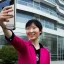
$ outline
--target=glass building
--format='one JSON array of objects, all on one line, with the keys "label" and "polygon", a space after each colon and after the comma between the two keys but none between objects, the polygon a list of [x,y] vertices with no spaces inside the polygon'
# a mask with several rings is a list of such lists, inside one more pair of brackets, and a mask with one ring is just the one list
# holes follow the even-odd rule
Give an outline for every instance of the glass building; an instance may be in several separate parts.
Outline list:
[{"label": "glass building", "polygon": [[[33,19],[37,19],[42,23],[43,27],[43,34],[40,36],[39,41],[40,42],[50,50],[51,58],[51,64],[57,64],[58,63],[59,64],[60,63],[63,64],[64,60],[64,2],[63,4],[64,0],[16,0],[17,6],[16,7],[17,11],[16,16],[16,30],[14,30],[15,34],[19,36],[20,37],[21,37],[26,40],[28,40],[28,39],[25,32],[25,25],[28,20]],[[0,36],[1,34],[0,39],[1,46],[2,45],[6,43],[4,43],[5,40],[1,40],[5,38],[2,37],[3,34],[1,28],[0,30]],[[54,62],[56,61],[56,63],[53,63]],[[1,43],[2,41],[3,41],[3,43]],[[58,62],[59,60],[59,63]]]}]

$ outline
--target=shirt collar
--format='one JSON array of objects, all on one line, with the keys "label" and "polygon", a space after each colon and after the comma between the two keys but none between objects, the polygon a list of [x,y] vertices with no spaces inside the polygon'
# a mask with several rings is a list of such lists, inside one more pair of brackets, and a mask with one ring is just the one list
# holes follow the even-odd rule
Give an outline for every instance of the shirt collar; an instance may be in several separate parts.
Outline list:
[{"label": "shirt collar", "polygon": [[[43,48],[43,45],[40,43],[39,42],[40,48]],[[30,40],[28,41],[30,46],[31,44],[33,46],[31,41]]]}]

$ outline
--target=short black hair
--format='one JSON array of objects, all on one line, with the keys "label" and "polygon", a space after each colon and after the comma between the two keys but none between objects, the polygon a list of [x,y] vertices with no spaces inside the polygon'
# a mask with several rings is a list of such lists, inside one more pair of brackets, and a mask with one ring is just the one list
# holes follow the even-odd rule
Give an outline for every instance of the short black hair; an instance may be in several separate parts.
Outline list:
[{"label": "short black hair", "polygon": [[[25,29],[31,25],[33,23],[38,27],[40,31],[42,32],[42,28],[43,28],[41,23],[39,23],[41,22],[36,19],[32,19],[28,21],[25,26]],[[39,34],[41,35],[42,33]]]}]

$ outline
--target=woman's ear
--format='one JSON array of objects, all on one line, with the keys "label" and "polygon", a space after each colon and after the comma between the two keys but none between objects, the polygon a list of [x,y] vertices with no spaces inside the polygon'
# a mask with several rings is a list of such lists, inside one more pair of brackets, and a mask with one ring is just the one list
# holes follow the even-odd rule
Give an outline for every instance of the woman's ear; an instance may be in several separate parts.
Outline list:
[{"label": "woman's ear", "polygon": [[42,33],[42,31],[40,31],[40,36]]}]

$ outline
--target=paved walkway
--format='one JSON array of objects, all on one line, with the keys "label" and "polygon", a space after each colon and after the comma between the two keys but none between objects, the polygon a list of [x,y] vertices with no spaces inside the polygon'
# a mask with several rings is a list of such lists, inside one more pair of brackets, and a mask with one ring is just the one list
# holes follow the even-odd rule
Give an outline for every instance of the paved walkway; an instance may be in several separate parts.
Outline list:
[{"label": "paved walkway", "polygon": [[49,64],[64,64],[64,61],[51,61],[51,63]]}]

